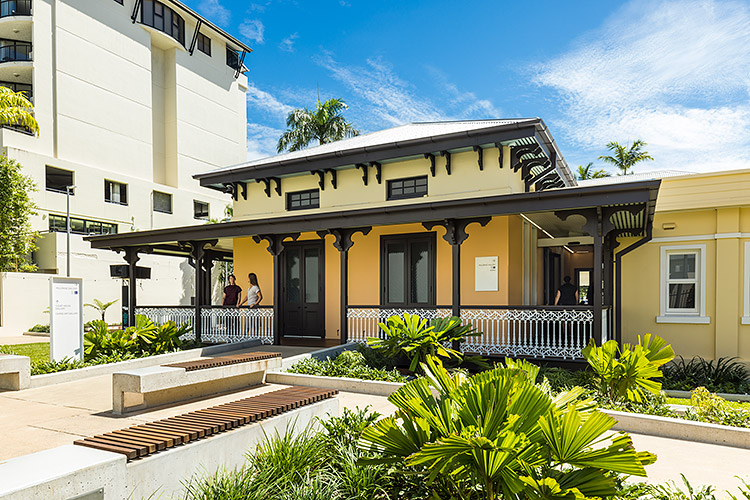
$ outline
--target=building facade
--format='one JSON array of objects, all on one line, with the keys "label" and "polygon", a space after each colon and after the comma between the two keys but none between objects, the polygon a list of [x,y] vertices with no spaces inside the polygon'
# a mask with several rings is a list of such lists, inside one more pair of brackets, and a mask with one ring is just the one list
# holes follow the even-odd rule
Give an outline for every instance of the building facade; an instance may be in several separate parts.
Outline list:
[{"label": "building facade", "polygon": [[[40,131],[38,137],[13,128],[0,128],[0,145],[8,156],[18,161],[40,189],[33,196],[40,210],[32,225],[43,234],[33,260],[43,272],[65,273],[66,250],[57,233],[66,229],[66,186],[76,186],[70,190],[71,229],[74,234],[71,275],[91,280],[109,280],[89,288],[101,290],[96,297],[107,301],[119,297],[119,283],[107,277],[111,256],[94,251],[82,243],[82,235],[119,233],[183,225],[221,218],[231,200],[226,194],[201,187],[192,175],[221,166],[246,161],[246,79],[243,61],[250,48],[175,0],[1,0],[0,5],[0,85],[24,91],[32,100]],[[189,278],[173,275],[179,264],[144,258],[140,264],[153,266],[153,281],[142,284],[168,294],[172,300],[187,300],[181,284],[189,285]],[[2,292],[8,301],[24,278],[10,274],[3,279]],[[12,323],[11,306],[3,300],[2,331]]]}]

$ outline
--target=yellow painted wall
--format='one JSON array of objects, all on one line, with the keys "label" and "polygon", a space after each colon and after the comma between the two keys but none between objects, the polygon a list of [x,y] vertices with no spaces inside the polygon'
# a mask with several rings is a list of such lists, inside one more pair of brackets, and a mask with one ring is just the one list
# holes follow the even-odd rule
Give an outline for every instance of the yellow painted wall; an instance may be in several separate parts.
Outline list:
[{"label": "yellow painted wall", "polygon": [[[685,357],[700,356],[707,358],[736,357],[750,362],[750,325],[741,325],[745,302],[745,269],[750,263],[745,261],[745,243],[750,241],[750,170],[712,174],[705,174],[664,179],[661,184],[654,221],[654,240],[623,258],[622,312],[623,341],[636,341],[638,333],[653,332],[663,337],[673,345],[677,354]],[[710,319],[710,324],[657,323],[656,318],[660,313],[661,247],[704,244],[706,265],[706,314]],[[621,250],[636,239],[627,239],[617,248]]]},{"label": "yellow painted wall", "polygon": [[[429,160],[421,158],[382,164],[382,183],[378,184],[375,178],[375,169],[370,166],[368,186],[364,186],[361,171],[352,166],[337,169],[337,190],[331,187],[331,174],[325,174],[325,188],[320,191],[320,208],[314,211],[318,213],[369,207],[411,204],[423,202],[428,198],[432,200],[441,200],[523,192],[524,186],[519,173],[512,170],[509,163],[510,159],[509,148],[505,147],[504,168],[499,168],[497,147],[483,150],[484,169],[480,172],[477,161],[477,153],[472,151],[456,153],[451,156],[451,176],[446,173],[444,157],[436,157],[436,176],[432,177],[429,172]],[[299,175],[282,178],[282,196],[276,194],[274,182],[270,198],[264,192],[264,184],[254,182],[248,183],[247,200],[240,197],[234,204],[234,220],[251,219],[267,216],[297,215],[305,211],[286,212],[286,193],[319,188],[317,175],[304,173]],[[428,175],[428,197],[393,201],[386,201],[387,180]]]}]

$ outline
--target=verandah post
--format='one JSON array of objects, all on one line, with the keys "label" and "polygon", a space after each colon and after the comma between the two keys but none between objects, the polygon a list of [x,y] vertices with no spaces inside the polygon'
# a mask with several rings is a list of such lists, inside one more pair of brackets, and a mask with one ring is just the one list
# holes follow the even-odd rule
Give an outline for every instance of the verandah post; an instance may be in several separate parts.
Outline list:
[{"label": "verandah post", "polygon": [[602,224],[600,219],[598,219],[593,233],[594,243],[593,268],[593,327],[592,336],[601,344],[603,340],[602,319],[602,298],[603,300],[602,281],[603,251]]}]

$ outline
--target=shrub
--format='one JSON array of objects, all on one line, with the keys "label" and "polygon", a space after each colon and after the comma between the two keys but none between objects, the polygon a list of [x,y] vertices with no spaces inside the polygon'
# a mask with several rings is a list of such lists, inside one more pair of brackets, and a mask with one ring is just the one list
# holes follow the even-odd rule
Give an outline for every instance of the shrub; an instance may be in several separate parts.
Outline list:
[{"label": "shrub", "polygon": [[280,433],[276,429],[272,435],[264,434],[264,438],[252,454],[248,456],[250,466],[257,471],[264,471],[266,480],[282,484],[291,481],[297,481],[306,474],[318,470],[328,461],[329,456],[324,435],[315,432],[309,425],[300,431],[295,430],[295,423],[287,426],[284,432]]},{"label": "shrub", "polygon": [[182,344],[180,337],[190,331],[190,327],[186,325],[180,326],[171,321],[158,326],[146,317],[139,314],[136,318],[136,325],[122,330],[109,331],[107,323],[97,320],[91,322],[91,329],[84,334],[84,355],[86,360],[91,360],[101,357],[121,356],[125,355],[142,356],[165,353],[177,350]]},{"label": "shrub", "polygon": [[381,416],[378,412],[371,411],[368,406],[363,409],[357,408],[353,411],[348,408],[344,407],[340,416],[329,416],[325,419],[318,418],[318,421],[325,432],[326,438],[329,444],[333,448],[338,448],[344,446],[354,446],[364,430]]},{"label": "shrub", "polygon": [[663,367],[664,377],[664,388],[691,391],[696,388],[702,386],[713,392],[740,393],[750,393],[750,374],[743,363],[736,361],[736,358],[720,358],[716,360],[706,360],[700,357],[695,357],[687,361],[682,356]]},{"label": "shrub", "polygon": [[45,333],[50,333],[50,325],[48,325],[36,324],[28,330],[28,332]]},{"label": "shrub", "polygon": [[750,428],[750,411],[737,408],[728,405],[726,400],[716,395],[711,393],[705,387],[699,387],[693,391],[690,401],[691,405],[686,412],[686,418],[699,421],[731,426]]},{"label": "shrub", "polygon": [[592,371],[586,370],[569,370],[564,368],[554,367],[542,367],[539,374],[546,379],[553,390],[558,391],[567,390],[577,386],[583,387],[589,389],[595,389],[596,380],[595,375]]},{"label": "shrub", "polygon": [[341,377],[394,382],[404,382],[408,379],[395,369],[389,371],[384,369],[374,368],[366,364],[364,356],[360,352],[354,351],[345,351],[334,360],[328,359],[323,361],[313,358],[308,358],[300,361],[288,369],[288,372],[319,376]]},{"label": "shrub", "polygon": [[645,476],[644,466],[654,461],[656,457],[646,452],[635,452],[628,434],[611,435],[609,444],[601,444],[616,420],[593,409],[591,402],[578,400],[584,389],[578,388],[561,394],[554,398],[533,382],[539,369],[529,363],[508,363],[513,368],[495,368],[469,378],[460,373],[450,374],[437,358],[428,358],[423,368],[426,376],[409,381],[387,399],[399,409],[395,415],[378,421],[364,431],[359,445],[362,450],[375,456],[373,460],[365,459],[362,463],[400,463],[423,475],[429,483],[441,482],[448,485],[458,497],[492,500],[499,498],[556,498],[588,496],[610,496],[616,493],[612,472]]},{"label": "shrub", "polygon": [[597,388],[601,396],[613,404],[625,400],[639,402],[644,401],[646,392],[657,393],[661,390],[661,384],[651,379],[663,376],[658,367],[674,359],[674,351],[661,337],[645,334],[642,339],[639,335],[638,344],[633,345],[627,343],[620,346],[616,340],[607,341],[601,347],[597,347],[593,338],[581,352],[597,377]]}]

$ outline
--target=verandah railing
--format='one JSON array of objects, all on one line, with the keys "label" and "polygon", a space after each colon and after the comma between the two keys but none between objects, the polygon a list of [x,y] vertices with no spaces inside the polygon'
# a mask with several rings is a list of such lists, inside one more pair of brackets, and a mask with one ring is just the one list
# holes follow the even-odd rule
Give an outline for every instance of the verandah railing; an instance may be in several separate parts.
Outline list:
[{"label": "verandah railing", "polygon": [[[262,306],[253,308],[245,307],[201,306],[200,313],[201,339],[205,342],[220,343],[229,343],[252,339],[258,339],[267,344],[273,343],[273,308],[269,306]],[[194,306],[143,306],[136,307],[135,314],[144,315],[155,323],[160,325],[172,320],[179,325],[187,324],[191,327],[191,331],[183,337],[183,340],[195,340],[195,314],[196,310]]]},{"label": "verandah railing", "polygon": [[[580,359],[582,350],[592,336],[594,312],[591,306],[465,306],[460,309],[463,323],[471,323],[482,335],[470,337],[460,346],[463,352],[494,356],[522,356],[546,358]],[[447,307],[423,309],[398,309],[375,306],[350,306],[347,311],[349,341],[364,343],[368,337],[384,337],[377,324],[394,314],[413,313],[429,319],[451,315],[451,309]],[[603,321],[603,329],[607,332],[607,326]]]}]

